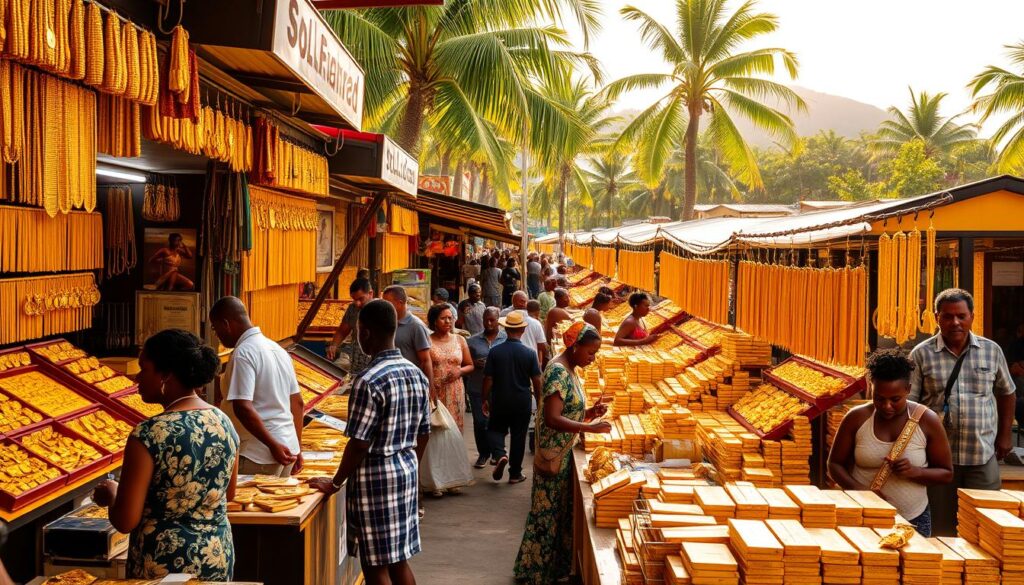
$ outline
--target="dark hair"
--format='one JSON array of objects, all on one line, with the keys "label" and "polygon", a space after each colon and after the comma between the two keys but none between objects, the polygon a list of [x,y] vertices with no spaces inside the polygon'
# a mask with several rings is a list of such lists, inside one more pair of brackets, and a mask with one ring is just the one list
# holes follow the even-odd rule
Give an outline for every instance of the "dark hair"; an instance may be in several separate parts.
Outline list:
[{"label": "dark hair", "polygon": [[382,296],[393,296],[397,300],[401,302],[407,302],[408,298],[407,292],[403,286],[399,285],[390,285],[384,289]]},{"label": "dark hair", "polygon": [[183,239],[182,235],[180,233],[174,232],[175,233],[170,233],[168,237],[168,241],[170,241],[176,239]]},{"label": "dark hair", "polygon": [[610,287],[606,286],[601,286],[598,290],[600,294],[608,295],[610,301],[610,299],[615,296],[614,292]]},{"label": "dark hair", "polygon": [[350,283],[349,291],[350,295],[354,294],[358,292],[369,293],[372,291],[372,286],[368,279],[364,278],[357,278]]},{"label": "dark hair", "polygon": [[514,258],[509,258],[506,263],[506,267],[510,268],[516,266],[516,259]]},{"label": "dark hair", "polygon": [[532,299],[527,302],[527,306],[526,308],[527,312],[535,311],[539,311],[541,308],[540,302],[536,299]]},{"label": "dark hair", "polygon": [[577,341],[575,345],[576,346],[589,343],[595,341],[599,341],[602,339],[601,335],[596,328],[588,327],[583,332],[580,337]]},{"label": "dark hair", "polygon": [[909,382],[912,372],[915,368],[915,364],[898,348],[877,350],[868,356],[866,365],[872,381],[889,381],[904,380]]},{"label": "dark hair", "polygon": [[480,286],[474,282],[475,283],[471,284],[467,287],[467,293],[471,293],[475,291],[480,291]]},{"label": "dark hair", "polygon": [[629,305],[634,308],[638,307],[644,300],[651,301],[650,296],[646,292],[642,292],[638,291],[633,293],[629,296],[628,301]]},{"label": "dark hair", "polygon": [[179,329],[166,329],[151,336],[144,342],[143,351],[148,361],[152,362],[157,372],[172,375],[185,387],[190,389],[204,386],[213,380],[219,370],[220,364],[216,351],[192,333]]},{"label": "dark hair", "polygon": [[427,325],[432,330],[436,330],[435,324],[440,317],[442,312],[446,310],[451,311],[451,306],[447,303],[441,303],[443,304],[433,305],[429,308],[427,316]]},{"label": "dark hair", "polygon": [[357,271],[356,278],[359,279],[366,279],[368,280],[370,275],[370,271],[368,269],[362,268]]},{"label": "dark hair", "polygon": [[968,291],[957,288],[952,288],[941,291],[936,297],[934,303],[934,310],[937,314],[941,309],[942,305],[946,303],[950,303],[965,302],[970,312],[974,312],[974,300],[972,295]]},{"label": "dark hair", "polygon": [[561,287],[557,287],[553,292],[553,296],[557,299],[562,298],[568,298],[569,294],[567,290]]},{"label": "dark hair", "polygon": [[374,299],[364,305],[359,312],[358,321],[365,326],[372,328],[375,333],[389,336],[393,336],[397,328],[397,314],[393,306],[388,302],[382,299]]},{"label": "dark hair", "polygon": [[611,297],[607,294],[602,292],[598,292],[595,296],[592,306],[603,306],[611,302]]}]

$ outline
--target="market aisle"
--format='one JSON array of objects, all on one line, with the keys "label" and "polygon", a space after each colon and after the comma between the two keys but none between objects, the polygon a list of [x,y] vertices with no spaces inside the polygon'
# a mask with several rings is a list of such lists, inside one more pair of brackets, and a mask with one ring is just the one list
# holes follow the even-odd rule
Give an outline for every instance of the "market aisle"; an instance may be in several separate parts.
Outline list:
[{"label": "market aisle", "polygon": [[[513,585],[512,571],[521,540],[526,517],[529,510],[532,475],[532,456],[527,452],[524,468],[530,480],[516,485],[508,485],[506,472],[503,482],[495,483],[491,478],[493,467],[473,471],[478,483],[463,490],[463,494],[436,499],[427,495],[424,500],[426,516],[421,526],[422,553],[414,558],[412,564],[418,584],[430,585],[455,582],[479,585]],[[471,418],[467,413],[464,432],[470,459],[475,461],[476,453],[473,443]]]}]

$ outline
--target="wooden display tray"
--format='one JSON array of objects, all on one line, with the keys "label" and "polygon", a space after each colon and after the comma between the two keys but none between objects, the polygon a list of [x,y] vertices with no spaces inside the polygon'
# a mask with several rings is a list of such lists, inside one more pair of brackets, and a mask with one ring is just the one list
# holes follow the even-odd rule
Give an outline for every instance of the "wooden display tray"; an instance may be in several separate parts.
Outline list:
[{"label": "wooden display tray", "polygon": [[[61,385],[82,398],[90,402],[90,404],[82,407],[75,411],[60,414],[57,418],[83,412],[89,409],[97,402],[87,384],[79,380],[75,380],[73,376],[65,376],[60,374],[60,368],[50,367],[45,363],[45,358],[41,358],[40,361],[29,366],[0,372],[0,380],[17,375],[35,371]],[[23,400],[9,392],[0,389],[6,395],[16,399],[24,405],[28,406],[45,417],[54,418],[43,412],[36,406],[28,404]]]},{"label": "wooden display tray", "polygon": [[702,360],[707,359],[721,352],[721,346],[716,346],[710,347],[700,342],[683,332],[679,326],[687,320],[684,315],[684,319],[678,323],[672,325],[672,331],[682,339],[684,344],[689,346],[701,352]]},{"label": "wooden display tray", "polygon": [[[677,333],[695,347],[701,347],[705,348],[710,352],[709,357],[721,352],[721,345],[709,346],[696,338],[678,329]],[[684,312],[683,317],[676,324],[677,327],[683,324],[691,321],[695,321],[717,330],[728,331],[732,332],[727,328],[721,325]]]},{"label": "wooden display tray", "polygon": [[67,485],[69,481],[68,475],[60,468],[51,464],[44,459],[20,445],[20,443],[8,437],[0,440],[0,444],[5,446],[13,444],[24,450],[62,473],[58,477],[17,495],[0,490],[0,507],[7,511],[12,512],[52,494]]},{"label": "wooden display tray", "polygon": [[[99,411],[103,411],[115,419],[124,422],[130,426],[136,426],[130,420],[119,412],[111,409],[103,404],[99,404],[94,407],[84,412],[62,416],[57,419],[63,426],[67,427],[68,422]],[[97,446],[102,451],[110,452],[112,456],[111,462],[118,462],[123,459],[124,454],[124,450],[113,451]],[[68,428],[68,430],[74,433],[73,429]],[[80,432],[77,436],[83,436]]]},{"label": "wooden display tray", "polygon": [[[340,322],[332,326],[318,325],[311,324],[305,331],[310,334],[333,334],[341,323]],[[325,299],[321,309],[322,311],[324,307],[331,304],[341,304],[346,309],[351,302],[350,300],[332,299]],[[312,304],[312,301],[300,300],[299,310],[304,314]]]},{"label": "wooden display tray", "polygon": [[[9,400],[17,402],[24,408],[30,409],[42,416],[42,421],[29,424],[5,433],[0,433],[0,437],[17,434],[27,430],[31,430],[46,425],[55,419],[44,414],[37,409],[28,405],[22,400],[1,389],[0,394]],[[16,374],[28,371],[29,367],[19,368],[0,373],[0,377],[9,372]]]},{"label": "wooden display tray", "polygon": [[81,358],[73,358],[57,362],[53,362],[36,351],[40,348],[46,347],[63,342],[68,343],[77,349],[83,351],[84,355],[83,357],[88,357],[88,354],[73,344],[72,344],[63,338],[58,338],[23,346],[28,350],[36,357],[39,358],[40,363],[44,363],[52,365],[62,366]]},{"label": "wooden display tray", "polygon": [[[793,424],[792,420],[788,420],[775,427],[767,432],[761,432],[750,424],[744,417],[734,410],[734,408],[731,404],[726,410],[730,416],[750,432],[755,434],[760,438],[766,440],[778,440],[784,437],[790,430]],[[805,416],[808,411],[814,407],[808,404],[808,408],[799,415]]]},{"label": "wooden display tray", "polygon": [[69,428],[57,421],[53,421],[49,424],[61,434],[80,440],[93,448],[101,454],[100,458],[83,466],[73,469],[67,469],[51,462],[37,451],[21,442],[23,437],[42,428],[29,429],[9,436],[9,438],[27,451],[50,465],[62,470],[68,476],[68,482],[73,482],[80,478],[91,474],[97,470],[107,466],[113,461],[112,453],[95,443],[91,440]]},{"label": "wooden display tray", "polygon": [[[783,362],[767,370],[762,371],[762,379],[812,405],[822,412],[844,401],[848,398],[866,389],[866,381],[864,377],[857,379],[842,372],[831,369],[798,356],[793,356]],[[791,362],[795,362],[800,365],[846,382],[846,386],[838,392],[826,396],[816,397],[795,385],[775,376],[771,371]]]},{"label": "wooden display tray", "polygon": [[0,374],[18,373],[28,370],[33,365],[46,360],[37,354],[28,350],[29,349],[23,346],[19,346],[2,351],[0,351],[0,355],[3,355],[17,353],[28,353],[31,361],[29,365],[12,368],[0,372]]}]

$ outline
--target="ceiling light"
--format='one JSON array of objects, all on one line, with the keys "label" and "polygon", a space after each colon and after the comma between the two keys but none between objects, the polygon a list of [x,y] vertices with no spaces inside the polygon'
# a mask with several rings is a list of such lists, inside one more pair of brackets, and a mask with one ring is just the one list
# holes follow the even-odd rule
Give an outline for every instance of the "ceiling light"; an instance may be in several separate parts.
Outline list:
[{"label": "ceiling light", "polygon": [[102,168],[96,168],[96,175],[111,178],[137,183],[142,183],[146,182],[146,177],[143,175],[121,171]]}]

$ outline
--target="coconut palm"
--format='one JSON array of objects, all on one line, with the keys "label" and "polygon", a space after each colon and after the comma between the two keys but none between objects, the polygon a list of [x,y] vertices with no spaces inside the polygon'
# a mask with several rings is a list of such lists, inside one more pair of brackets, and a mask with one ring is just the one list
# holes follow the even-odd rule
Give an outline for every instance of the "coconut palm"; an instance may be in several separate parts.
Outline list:
[{"label": "coconut palm", "polygon": [[994,115],[1005,113],[1011,114],[999,127],[990,139],[992,145],[999,151],[995,163],[998,173],[1020,173],[1024,168],[1024,72],[1024,41],[1013,45],[1006,45],[1008,58],[1019,71],[1013,71],[997,66],[988,66],[969,83],[973,98],[972,111],[981,114],[979,123],[983,123]]},{"label": "coconut palm", "polygon": [[923,91],[915,94],[913,88],[908,88],[912,104],[905,113],[894,106],[887,108],[891,119],[882,122],[872,143],[872,148],[877,152],[894,155],[903,145],[917,138],[924,143],[926,156],[946,161],[956,149],[969,145],[977,140],[977,127],[972,124],[961,124],[957,122],[959,116],[945,117],[940,114],[942,100],[947,97],[946,93],[931,94]]},{"label": "coconut palm", "polygon": [[567,50],[571,43],[565,32],[555,26],[535,23],[560,21],[571,15],[586,34],[596,28],[599,11],[592,0],[450,0],[441,6],[326,11],[324,16],[366,72],[365,123],[370,128],[393,135],[403,148],[417,154],[427,128],[459,151],[484,154],[496,173],[501,170],[501,136],[519,145],[526,123],[543,104],[532,87],[531,80],[559,78],[581,64],[593,65],[591,57]]},{"label": "coconut palm", "polygon": [[605,152],[587,158],[583,170],[583,174],[589,184],[589,188],[594,204],[594,210],[592,226],[597,226],[602,210],[605,218],[604,224],[608,227],[614,226],[625,210],[628,200],[642,191],[642,184],[637,178],[626,153],[621,148],[608,148]]},{"label": "coconut palm", "polygon": [[670,65],[672,72],[635,74],[613,82],[605,90],[612,99],[627,91],[650,88],[668,88],[667,93],[644,111],[623,131],[621,139],[628,143],[636,142],[636,168],[639,176],[651,187],[658,185],[673,148],[682,140],[685,154],[683,218],[692,218],[697,192],[697,147],[701,117],[707,114],[710,137],[733,175],[752,188],[760,188],[762,184],[754,152],[736,127],[733,115],[742,116],[784,143],[795,143],[796,136],[791,119],[766,101],[801,111],[806,107],[801,98],[785,85],[759,77],[775,75],[777,58],[791,78],[796,78],[798,65],[796,56],[788,50],[773,47],[741,51],[741,45],[777,29],[778,19],[775,15],[755,11],[756,2],[749,0],[730,13],[726,10],[726,0],[675,0],[678,24],[676,32],[636,7],[628,6],[620,11],[626,19],[637,23],[646,44]]}]

